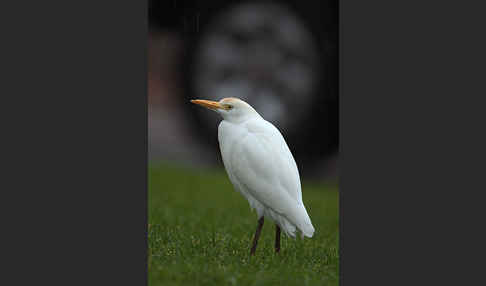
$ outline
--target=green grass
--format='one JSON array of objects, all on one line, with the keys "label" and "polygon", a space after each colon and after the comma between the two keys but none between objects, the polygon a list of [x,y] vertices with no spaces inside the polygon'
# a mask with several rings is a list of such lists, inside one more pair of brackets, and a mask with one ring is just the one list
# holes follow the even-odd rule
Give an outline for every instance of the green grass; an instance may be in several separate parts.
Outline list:
[{"label": "green grass", "polygon": [[255,256],[250,258],[249,253],[250,245],[257,223],[256,213],[250,210],[248,202],[234,190],[224,170],[209,170],[187,169],[165,165],[151,165],[149,169],[149,185],[148,272],[149,285],[300,285],[338,285],[339,256],[338,251],[338,186],[334,183],[323,184],[304,181],[302,185],[303,189],[303,199],[316,231],[313,238],[291,239],[282,234],[281,251],[276,255],[273,248],[275,231],[275,225],[266,219]]}]

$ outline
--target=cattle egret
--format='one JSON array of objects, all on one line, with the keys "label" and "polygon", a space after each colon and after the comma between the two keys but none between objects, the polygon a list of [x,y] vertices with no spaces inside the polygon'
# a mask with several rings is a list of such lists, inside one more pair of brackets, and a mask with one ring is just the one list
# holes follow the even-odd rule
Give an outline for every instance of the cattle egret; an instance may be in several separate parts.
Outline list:
[{"label": "cattle egret", "polygon": [[273,221],[276,225],[275,252],[280,252],[280,233],[281,229],[288,236],[295,238],[296,230],[300,231],[302,237],[313,237],[314,228],[302,200],[300,179],[296,163],[283,137],[277,128],[269,122],[265,120],[247,103],[237,98],[223,98],[219,102],[206,100],[191,100],[191,102],[200,105],[216,112],[221,115],[223,119],[218,128],[218,137],[220,149],[224,165],[230,180],[237,191],[247,199],[251,208],[256,210],[258,218],[258,223],[249,255],[254,255],[265,217]]}]

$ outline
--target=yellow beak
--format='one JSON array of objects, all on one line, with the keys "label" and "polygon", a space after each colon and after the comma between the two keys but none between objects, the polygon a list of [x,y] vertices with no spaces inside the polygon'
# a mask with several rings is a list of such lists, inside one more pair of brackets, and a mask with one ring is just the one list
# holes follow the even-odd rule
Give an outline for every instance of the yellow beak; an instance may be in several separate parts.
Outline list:
[{"label": "yellow beak", "polygon": [[191,103],[197,104],[207,108],[210,109],[214,110],[218,109],[222,109],[224,108],[220,103],[215,101],[205,100],[195,99],[197,100],[191,100]]}]

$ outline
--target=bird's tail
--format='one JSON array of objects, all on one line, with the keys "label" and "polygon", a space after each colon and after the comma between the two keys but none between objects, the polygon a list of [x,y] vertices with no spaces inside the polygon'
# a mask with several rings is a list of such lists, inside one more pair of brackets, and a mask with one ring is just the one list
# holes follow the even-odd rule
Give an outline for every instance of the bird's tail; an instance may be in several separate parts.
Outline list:
[{"label": "bird's tail", "polygon": [[299,210],[300,214],[296,217],[298,217],[297,225],[298,229],[302,232],[302,236],[311,237],[312,237],[315,231],[315,229],[313,226],[309,216],[303,204],[301,207]]},{"label": "bird's tail", "polygon": [[277,213],[270,209],[269,208],[265,209],[265,215],[273,219],[289,237],[295,238],[296,232],[297,229],[301,231],[302,235],[308,237],[312,237],[315,231],[308,214],[303,204],[299,204],[299,206],[293,208],[289,211],[289,215],[284,216]]}]

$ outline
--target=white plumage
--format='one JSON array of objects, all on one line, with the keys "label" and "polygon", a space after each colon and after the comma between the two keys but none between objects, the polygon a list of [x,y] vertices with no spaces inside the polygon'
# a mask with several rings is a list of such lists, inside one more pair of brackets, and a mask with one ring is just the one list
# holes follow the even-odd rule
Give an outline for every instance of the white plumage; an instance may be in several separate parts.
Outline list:
[{"label": "white plumage", "polygon": [[218,112],[223,118],[218,129],[218,138],[223,161],[229,178],[236,190],[242,194],[248,201],[251,207],[256,210],[258,218],[264,217],[273,220],[288,236],[295,237],[296,230],[300,231],[303,236],[312,237],[314,233],[314,228],[302,200],[301,186],[298,169],[292,154],[279,130],[269,122],[265,120],[247,103],[237,98],[224,98],[218,102],[203,100],[192,100],[193,103],[199,104]]}]

